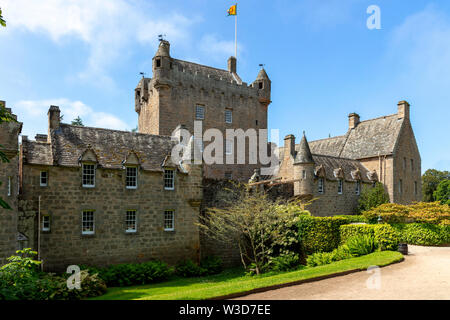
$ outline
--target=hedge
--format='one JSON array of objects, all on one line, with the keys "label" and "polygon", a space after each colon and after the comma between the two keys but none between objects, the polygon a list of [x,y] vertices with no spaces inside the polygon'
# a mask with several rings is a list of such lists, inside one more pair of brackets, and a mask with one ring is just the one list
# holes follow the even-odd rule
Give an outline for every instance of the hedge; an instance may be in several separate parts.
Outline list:
[{"label": "hedge", "polygon": [[345,243],[348,239],[356,236],[360,236],[367,235],[374,236],[381,250],[397,250],[400,239],[400,234],[398,231],[388,224],[379,224],[375,225],[371,224],[349,224],[347,225],[341,225],[340,230],[341,244]]},{"label": "hedge", "polygon": [[409,224],[392,224],[393,228],[401,234],[401,238],[403,242],[414,245],[434,246],[446,244],[450,243],[450,225],[439,225],[427,223],[411,223]]},{"label": "hedge", "polygon": [[298,225],[298,231],[299,241],[303,251],[307,255],[317,252],[329,252],[337,248],[340,243],[340,226],[348,223],[346,218],[340,217],[325,217],[301,216]]}]

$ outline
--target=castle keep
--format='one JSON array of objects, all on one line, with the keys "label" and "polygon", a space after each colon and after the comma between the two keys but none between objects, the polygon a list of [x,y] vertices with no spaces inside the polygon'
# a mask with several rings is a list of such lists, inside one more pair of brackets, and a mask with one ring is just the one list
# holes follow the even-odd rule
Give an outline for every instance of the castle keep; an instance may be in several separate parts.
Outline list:
[{"label": "castle keep", "polygon": [[[280,169],[271,176],[260,175],[261,164],[196,164],[190,160],[176,161],[171,158],[171,150],[180,140],[180,129],[185,128],[193,134],[195,121],[202,123],[202,132],[215,127],[226,136],[227,129],[258,130],[267,128],[267,110],[271,100],[271,82],[263,67],[250,85],[242,81],[237,73],[235,57],[229,58],[227,71],[171,58],[169,42],[162,40],[153,59],[152,78],[142,77],[135,90],[135,110],[138,115],[138,133],[62,124],[59,106],[49,106],[47,134],[36,134],[34,141],[23,135],[19,147],[19,137],[22,127],[20,122],[0,123],[0,144],[10,162],[0,164],[0,196],[11,206],[12,210],[0,209],[0,264],[18,248],[30,247],[39,251],[46,270],[63,270],[70,264],[102,265],[158,259],[171,263],[184,259],[198,260],[204,253],[218,252],[209,241],[202,241],[196,223],[203,208],[214,202],[211,197],[212,181],[239,180],[267,186],[278,184],[292,187],[292,196],[317,199],[309,208],[314,215],[354,214],[361,191],[379,181],[384,184],[392,202],[407,203],[421,200],[421,160],[410,121],[410,105],[405,101],[398,102],[398,113],[364,121],[355,113],[349,114],[349,128],[344,135],[310,142],[304,133],[298,145],[294,135],[285,136],[284,145],[277,148]],[[236,143],[224,144],[223,156],[236,155]],[[203,143],[190,138],[188,149],[203,149]],[[266,143],[257,148],[269,148]]]}]

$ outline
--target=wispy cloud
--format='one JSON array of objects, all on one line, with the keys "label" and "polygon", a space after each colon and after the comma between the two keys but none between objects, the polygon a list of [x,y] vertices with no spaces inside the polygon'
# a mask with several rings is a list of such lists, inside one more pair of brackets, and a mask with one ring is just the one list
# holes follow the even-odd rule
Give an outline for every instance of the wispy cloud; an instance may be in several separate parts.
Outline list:
[{"label": "wispy cloud", "polygon": [[64,98],[58,98],[60,99],[36,100],[23,100],[15,103],[13,107],[14,113],[18,115],[18,120],[24,123],[23,127],[22,134],[32,137],[37,133],[40,133],[47,128],[47,112],[50,105],[56,105],[60,107],[61,113],[64,117],[62,122],[69,123],[78,116],[80,116],[85,126],[89,126],[114,129],[123,130],[130,130],[132,127],[119,118],[109,113],[94,111],[91,107],[80,101],[74,101]]},{"label": "wispy cloud", "polygon": [[[220,62],[226,61],[227,58],[235,55],[235,42],[233,41],[224,40],[220,39],[218,35],[214,34],[208,34],[203,36],[200,42],[200,50],[205,54],[211,59],[215,61],[222,61]],[[238,57],[245,49],[241,43],[238,43]]]}]

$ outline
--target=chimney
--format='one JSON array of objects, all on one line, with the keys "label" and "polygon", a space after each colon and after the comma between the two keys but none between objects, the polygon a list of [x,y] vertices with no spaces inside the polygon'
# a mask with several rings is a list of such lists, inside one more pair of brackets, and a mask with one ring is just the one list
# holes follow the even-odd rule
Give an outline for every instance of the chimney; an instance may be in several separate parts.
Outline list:
[{"label": "chimney", "polygon": [[400,119],[402,118],[409,119],[410,115],[410,104],[406,101],[403,100],[403,101],[398,102],[398,118]]},{"label": "chimney", "polygon": [[60,110],[58,106],[50,106],[48,113],[49,135],[48,133],[49,138],[50,136],[50,131],[55,129],[59,128],[60,124]]},{"label": "chimney", "polygon": [[287,158],[291,156],[294,157],[295,149],[295,136],[291,134],[288,134],[284,139],[284,158]]},{"label": "chimney", "polygon": [[47,135],[43,134],[36,134],[35,136],[35,140],[38,142],[47,142],[48,138],[47,139]]},{"label": "chimney", "polygon": [[360,116],[356,113],[352,113],[348,115],[349,119],[349,129],[353,129],[357,127],[357,126],[360,122]]},{"label": "chimney", "polygon": [[232,73],[236,73],[237,67],[236,69],[237,63],[236,57],[232,56],[228,59],[228,71]]}]

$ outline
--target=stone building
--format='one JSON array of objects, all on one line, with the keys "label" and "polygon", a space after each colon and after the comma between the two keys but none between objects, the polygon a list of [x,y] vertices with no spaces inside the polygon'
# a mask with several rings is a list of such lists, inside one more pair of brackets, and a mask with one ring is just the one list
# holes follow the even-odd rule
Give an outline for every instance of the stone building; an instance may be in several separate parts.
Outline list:
[{"label": "stone building", "polygon": [[[211,128],[219,129],[225,135],[227,129],[241,129],[245,132],[249,129],[267,129],[267,110],[271,100],[271,82],[265,70],[261,69],[255,81],[249,85],[241,80],[237,72],[237,62],[235,57],[230,57],[228,61],[228,71],[172,58],[170,54],[170,45],[168,41],[162,40],[153,59],[153,78],[142,78],[135,89],[135,110],[138,114],[138,129],[140,133],[144,133],[160,135],[171,135],[173,131],[178,125],[183,124],[190,133],[194,135],[194,121],[202,121],[202,133]],[[252,164],[246,159],[246,164],[231,164],[227,165],[215,164],[204,166],[204,177],[220,179],[225,177],[237,180],[247,180],[259,164]],[[223,155],[225,164],[227,153],[235,155],[237,144],[228,139],[224,144]]]},{"label": "stone building", "polygon": [[280,168],[277,174],[267,180],[268,185],[275,180],[294,183],[294,195],[316,199],[309,208],[313,214],[323,216],[339,214],[355,214],[359,197],[363,189],[370,187],[377,181],[382,182],[388,192],[391,202],[408,204],[414,201],[420,201],[422,196],[421,185],[421,160],[420,156],[410,121],[410,104],[401,100],[398,104],[398,113],[364,121],[360,121],[359,115],[355,113],[349,114],[349,128],[345,135],[308,142],[304,134],[299,145],[295,145],[295,137],[291,135],[286,136],[284,140],[284,146],[278,149]]}]

